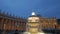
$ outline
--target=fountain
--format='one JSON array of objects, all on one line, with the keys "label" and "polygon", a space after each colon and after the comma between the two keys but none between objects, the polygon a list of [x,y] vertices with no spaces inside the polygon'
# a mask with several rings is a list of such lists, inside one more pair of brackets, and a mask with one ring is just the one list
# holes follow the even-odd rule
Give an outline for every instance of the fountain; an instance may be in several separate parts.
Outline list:
[{"label": "fountain", "polygon": [[40,30],[39,26],[40,24],[39,19],[40,18],[36,16],[34,12],[32,12],[32,17],[31,15],[28,19],[28,21],[26,25],[26,32],[23,33],[26,34],[44,34],[42,30]]}]

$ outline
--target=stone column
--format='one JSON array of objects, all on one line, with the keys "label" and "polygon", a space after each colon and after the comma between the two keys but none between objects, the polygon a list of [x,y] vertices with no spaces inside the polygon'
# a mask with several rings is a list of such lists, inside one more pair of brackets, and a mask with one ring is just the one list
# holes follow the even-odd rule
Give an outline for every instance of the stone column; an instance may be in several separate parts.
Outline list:
[{"label": "stone column", "polygon": [[2,17],[2,29],[4,29],[4,17]]},{"label": "stone column", "polygon": [[12,20],[12,30],[14,30],[14,20]]},{"label": "stone column", "polygon": [[9,27],[9,31],[11,28],[11,20],[9,18],[9,25],[8,23]]},{"label": "stone column", "polygon": [[3,29],[2,34],[5,34],[4,25],[4,17],[2,17],[2,31]]}]

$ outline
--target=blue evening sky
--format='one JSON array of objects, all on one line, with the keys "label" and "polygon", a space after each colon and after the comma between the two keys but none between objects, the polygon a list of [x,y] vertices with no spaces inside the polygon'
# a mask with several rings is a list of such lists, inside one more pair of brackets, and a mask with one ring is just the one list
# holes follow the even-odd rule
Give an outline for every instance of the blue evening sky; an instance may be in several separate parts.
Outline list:
[{"label": "blue evening sky", "polygon": [[2,11],[3,13],[5,11],[6,14],[7,12],[12,15],[14,14],[16,16],[26,17],[30,16],[32,11],[36,12],[36,15],[39,11],[41,16],[42,15],[44,17],[50,17],[57,16],[55,17],[60,18],[60,0],[0,0],[0,8]]}]

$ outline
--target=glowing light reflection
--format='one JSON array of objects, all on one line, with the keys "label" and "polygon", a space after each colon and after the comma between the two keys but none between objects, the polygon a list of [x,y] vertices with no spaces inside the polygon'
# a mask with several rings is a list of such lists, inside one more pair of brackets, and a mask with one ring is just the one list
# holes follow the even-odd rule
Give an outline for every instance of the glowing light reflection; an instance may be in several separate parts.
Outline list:
[{"label": "glowing light reflection", "polygon": [[[29,32],[24,32],[24,34],[32,34]],[[46,34],[44,33],[38,32],[40,33],[36,33],[39,34]]]},{"label": "glowing light reflection", "polygon": [[28,32],[24,32],[24,34],[31,34]]},{"label": "glowing light reflection", "polygon": [[46,34],[44,33],[37,33],[40,34]]}]

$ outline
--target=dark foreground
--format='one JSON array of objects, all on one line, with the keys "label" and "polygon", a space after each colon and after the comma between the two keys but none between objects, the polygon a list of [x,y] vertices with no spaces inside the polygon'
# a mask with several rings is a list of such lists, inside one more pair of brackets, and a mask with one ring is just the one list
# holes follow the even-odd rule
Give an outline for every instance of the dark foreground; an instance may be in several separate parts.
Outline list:
[{"label": "dark foreground", "polygon": [[[0,30],[0,34],[23,34],[24,32],[24,31],[12,30]],[[43,30],[44,33],[49,33],[56,34],[60,34],[60,30],[55,30],[57,29],[53,30]]]}]

